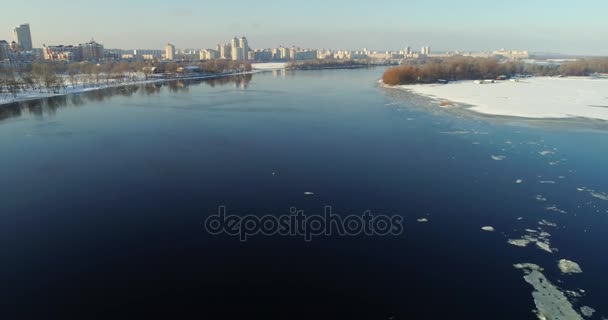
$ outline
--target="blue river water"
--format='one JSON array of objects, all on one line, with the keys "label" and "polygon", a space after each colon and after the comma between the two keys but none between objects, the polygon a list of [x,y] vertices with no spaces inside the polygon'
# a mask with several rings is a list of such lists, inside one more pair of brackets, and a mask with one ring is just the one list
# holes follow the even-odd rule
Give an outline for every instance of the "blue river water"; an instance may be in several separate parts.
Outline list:
[{"label": "blue river water", "polygon": [[[280,72],[276,71],[223,79],[125,87],[0,107],[0,212],[2,319],[101,318],[159,316],[179,318],[194,314],[204,318],[283,318],[448,319],[535,319],[533,290],[513,264],[527,262],[541,265],[548,280],[564,290],[585,290],[584,296],[572,301],[575,308],[586,305],[598,310],[594,317],[608,316],[608,254],[608,201],[601,198],[608,190],[608,136],[601,122],[564,123],[483,117],[440,108],[405,91],[378,86],[383,69],[375,69]],[[295,207],[309,214],[322,214],[326,205],[341,215],[371,213],[403,216],[405,232],[398,236],[319,236],[308,242],[297,236],[251,236],[245,243],[230,235],[211,235],[203,229],[205,219],[223,205],[231,214],[282,215]],[[506,242],[526,235],[525,229],[538,229],[540,220],[552,221],[558,227],[541,227],[551,235],[552,254],[531,245],[523,249]],[[584,273],[562,276],[556,266],[560,258],[578,262]],[[481,231],[482,226],[494,226],[495,232]]]}]

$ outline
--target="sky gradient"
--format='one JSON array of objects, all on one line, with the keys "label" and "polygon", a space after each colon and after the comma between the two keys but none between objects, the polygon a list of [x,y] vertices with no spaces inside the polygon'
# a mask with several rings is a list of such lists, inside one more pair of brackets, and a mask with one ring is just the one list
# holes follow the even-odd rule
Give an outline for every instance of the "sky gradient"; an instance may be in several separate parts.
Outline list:
[{"label": "sky gradient", "polygon": [[64,0],[49,1],[33,0],[21,0],[4,7],[0,25],[0,39],[12,40],[12,28],[21,23],[30,22],[34,47],[40,47],[44,44],[75,44],[85,42],[93,38],[108,48],[162,48],[168,41],[180,48],[212,48],[218,43],[226,43],[235,35],[246,35],[252,48],[260,48],[297,45],[302,47],[344,49],[400,50],[408,45],[415,48],[428,44],[434,50],[493,50],[502,48],[540,52],[603,55],[608,55],[608,2],[597,0],[565,1],[513,0],[500,2],[473,0],[456,2],[438,0],[431,2],[396,0],[381,0],[364,2],[336,0],[331,1],[311,0],[300,2],[266,0],[257,2],[237,0],[217,2],[210,1],[106,0],[97,2]]}]

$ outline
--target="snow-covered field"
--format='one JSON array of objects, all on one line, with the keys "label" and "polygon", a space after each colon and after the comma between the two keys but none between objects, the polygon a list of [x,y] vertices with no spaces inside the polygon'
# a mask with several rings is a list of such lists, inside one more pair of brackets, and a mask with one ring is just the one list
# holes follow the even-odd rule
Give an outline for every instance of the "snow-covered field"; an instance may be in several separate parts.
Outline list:
[{"label": "snow-covered field", "polygon": [[501,81],[491,84],[477,84],[473,81],[467,81],[455,82],[444,85],[437,84],[423,85],[410,85],[398,86],[398,88],[406,89],[414,93],[434,98],[447,107],[451,107],[450,102],[472,106],[470,110],[484,114],[532,118],[567,118],[578,117],[608,120],[608,79],[598,79],[583,77],[561,78],[538,77],[522,79],[518,82],[510,81]]},{"label": "snow-covered field", "polygon": [[253,65],[252,63],[252,68],[258,70],[274,70],[285,69],[285,68],[287,65],[287,63],[254,63]]}]

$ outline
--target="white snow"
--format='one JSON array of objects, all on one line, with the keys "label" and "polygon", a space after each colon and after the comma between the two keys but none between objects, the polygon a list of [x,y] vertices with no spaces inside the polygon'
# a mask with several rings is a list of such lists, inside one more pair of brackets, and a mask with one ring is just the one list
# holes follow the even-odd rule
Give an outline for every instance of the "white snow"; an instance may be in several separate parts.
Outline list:
[{"label": "white snow", "polygon": [[430,84],[426,85],[405,85],[399,87],[421,95],[429,96],[442,101],[448,100],[453,102],[472,105],[470,110],[485,114],[532,118],[566,118],[579,117],[608,120],[608,79],[594,79],[586,77],[554,78],[546,77],[535,77],[517,82],[503,81],[488,85],[480,85],[470,81],[455,82],[445,85]]},{"label": "white snow", "polygon": [[276,70],[285,69],[287,65],[287,63],[253,63],[252,65],[252,69],[261,70]]}]

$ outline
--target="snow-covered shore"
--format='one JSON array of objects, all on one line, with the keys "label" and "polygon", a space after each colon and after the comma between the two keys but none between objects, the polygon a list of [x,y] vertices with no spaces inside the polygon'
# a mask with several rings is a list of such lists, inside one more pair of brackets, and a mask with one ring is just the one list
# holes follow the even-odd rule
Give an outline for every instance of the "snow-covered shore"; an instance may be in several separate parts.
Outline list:
[{"label": "snow-covered shore", "polygon": [[88,84],[86,87],[81,84],[74,87],[68,84],[65,88],[61,89],[58,93],[48,92],[46,91],[40,92],[36,90],[28,90],[19,92],[16,96],[10,95],[8,94],[0,95],[0,106],[17,102],[47,98],[66,95],[70,94],[81,93],[117,87],[166,82],[180,80],[197,80],[210,79],[222,77],[242,75],[256,73],[256,71],[250,71],[252,72],[230,73],[207,75],[200,75],[189,77],[165,78],[152,78],[147,80],[143,78],[132,81],[119,82],[112,80],[108,83],[103,80],[97,84]]},{"label": "snow-covered shore", "polygon": [[513,81],[497,81],[496,83],[478,84],[473,81],[462,81],[445,84],[405,85],[394,87],[396,88],[408,90],[416,94],[427,96],[436,100],[444,107],[454,107],[453,104],[461,104],[470,106],[469,110],[485,114],[492,115],[532,118],[573,118],[578,117],[594,119],[608,120],[608,79],[598,79],[586,77],[558,78],[537,77],[524,79],[517,82]]}]

